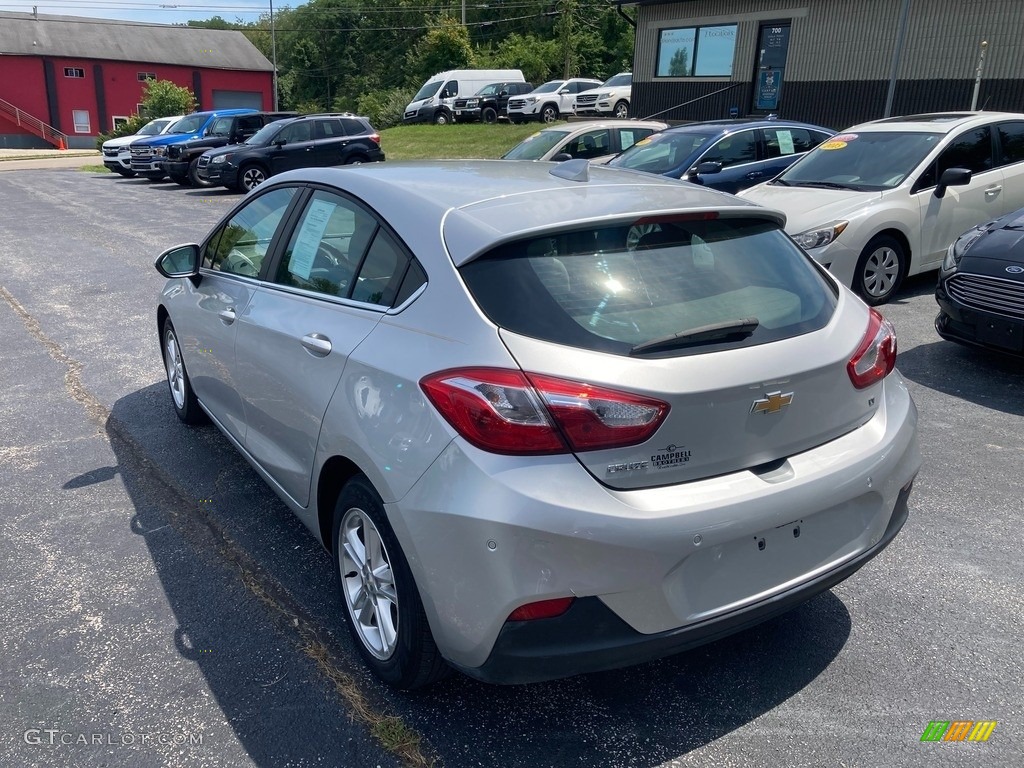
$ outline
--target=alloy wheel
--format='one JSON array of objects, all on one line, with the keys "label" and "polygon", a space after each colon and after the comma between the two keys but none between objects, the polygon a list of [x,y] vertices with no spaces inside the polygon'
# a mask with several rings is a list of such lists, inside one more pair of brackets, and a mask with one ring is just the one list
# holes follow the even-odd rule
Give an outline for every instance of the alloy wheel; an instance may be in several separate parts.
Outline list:
[{"label": "alloy wheel", "polygon": [[345,513],[341,524],[339,557],[343,591],[353,625],[366,650],[376,658],[386,660],[394,654],[397,643],[399,618],[397,593],[390,558],[379,531],[370,517],[360,508],[350,508]]},{"label": "alloy wheel", "polygon": [[167,329],[165,333],[164,354],[165,365],[169,386],[174,402],[178,409],[182,409],[185,404],[185,382],[184,367],[182,363],[179,347],[173,330]]},{"label": "alloy wheel", "polygon": [[266,177],[265,173],[259,168],[253,167],[245,170],[242,175],[242,183],[243,187],[246,191],[250,191],[265,181]]}]

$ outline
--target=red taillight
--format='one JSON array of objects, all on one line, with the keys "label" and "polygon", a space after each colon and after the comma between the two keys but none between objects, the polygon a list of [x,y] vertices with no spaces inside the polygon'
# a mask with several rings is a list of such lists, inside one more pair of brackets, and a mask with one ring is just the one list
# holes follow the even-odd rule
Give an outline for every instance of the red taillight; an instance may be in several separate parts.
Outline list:
[{"label": "red taillight", "polygon": [[509,616],[507,621],[523,621],[556,617],[565,613],[574,601],[575,597],[565,597],[540,601],[524,605],[514,610]]},{"label": "red taillight", "polygon": [[424,378],[420,386],[444,418],[467,440],[478,447],[495,453],[525,455],[551,454],[629,446],[645,441],[657,430],[668,411],[668,405],[658,400],[569,380],[511,370],[486,368],[467,368],[444,371]]},{"label": "red taillight", "polygon": [[371,134],[368,138],[375,143],[379,145],[381,140],[381,138],[379,134],[373,133],[375,134]]},{"label": "red taillight", "polygon": [[854,386],[859,389],[863,389],[881,380],[894,369],[897,353],[897,342],[894,328],[890,322],[874,309],[870,309],[869,323],[863,339],[847,365],[848,374]]}]

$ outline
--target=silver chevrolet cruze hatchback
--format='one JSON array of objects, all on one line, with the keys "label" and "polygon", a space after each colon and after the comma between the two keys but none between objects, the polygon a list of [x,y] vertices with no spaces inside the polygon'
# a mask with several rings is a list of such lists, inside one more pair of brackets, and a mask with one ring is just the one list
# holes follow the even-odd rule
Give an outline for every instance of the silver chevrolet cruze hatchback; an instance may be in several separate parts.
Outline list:
[{"label": "silver chevrolet cruze hatchback", "polygon": [[811,260],[783,233],[783,215],[695,185],[572,161],[561,164],[467,161],[304,170],[280,175],[242,200],[200,244],[174,247],[156,261],[167,282],[156,315],[174,410],[188,424],[209,417],[333,555],[348,624],[364,661],[390,685],[411,689],[437,680],[450,666],[484,681],[511,683],[537,681],[642,662],[708,642],[783,612],[851,575],[892,541],[907,517],[910,488],[920,465],[914,404],[897,370],[894,328]]}]

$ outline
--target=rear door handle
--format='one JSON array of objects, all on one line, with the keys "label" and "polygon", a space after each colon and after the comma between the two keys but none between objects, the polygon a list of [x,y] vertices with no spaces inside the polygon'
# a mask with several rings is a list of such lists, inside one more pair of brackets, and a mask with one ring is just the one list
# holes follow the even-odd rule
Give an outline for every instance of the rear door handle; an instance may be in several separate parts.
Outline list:
[{"label": "rear door handle", "polygon": [[302,337],[301,342],[305,349],[314,356],[319,357],[325,357],[332,351],[332,344],[329,338],[322,334],[316,333],[311,333]]},{"label": "rear door handle", "polygon": [[233,307],[229,307],[218,312],[219,317],[228,325],[232,324],[236,319],[236,312]]}]

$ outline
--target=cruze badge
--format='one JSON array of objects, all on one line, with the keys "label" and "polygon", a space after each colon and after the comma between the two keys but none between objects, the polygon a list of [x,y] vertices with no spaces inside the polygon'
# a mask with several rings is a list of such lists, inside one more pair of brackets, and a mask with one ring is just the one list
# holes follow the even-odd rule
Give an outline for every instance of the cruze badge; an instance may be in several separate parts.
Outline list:
[{"label": "cruze badge", "polygon": [[780,390],[776,392],[766,393],[765,397],[754,401],[750,409],[750,413],[762,413],[766,414],[777,413],[785,407],[791,404],[794,396],[792,392],[783,394]]},{"label": "cruze badge", "polygon": [[1013,265],[1005,268],[1005,271],[1012,274],[1019,274],[1024,273],[1024,267],[1017,265]]}]

